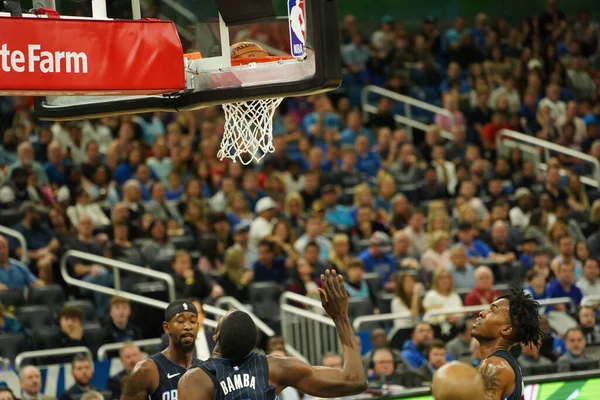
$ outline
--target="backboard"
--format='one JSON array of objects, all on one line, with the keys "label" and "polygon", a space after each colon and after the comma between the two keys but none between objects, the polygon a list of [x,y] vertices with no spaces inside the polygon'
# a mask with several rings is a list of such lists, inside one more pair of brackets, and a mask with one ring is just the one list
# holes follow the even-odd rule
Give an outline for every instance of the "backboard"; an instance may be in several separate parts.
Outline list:
[{"label": "backboard", "polygon": [[[227,11],[220,13],[219,8],[240,4],[238,0],[162,0],[152,4],[135,0],[106,0],[106,11],[97,7],[97,0],[87,3],[68,0],[57,0],[56,8],[60,15],[73,15],[82,17],[130,19],[135,17],[171,20],[175,25],[186,53],[199,52],[202,58],[190,60],[182,58],[186,69],[186,90],[166,95],[139,96],[49,96],[36,98],[35,111],[40,118],[51,120],[81,119],[108,115],[154,111],[176,111],[196,109],[212,105],[263,98],[287,97],[323,92],[337,88],[341,82],[341,63],[336,0],[272,0],[275,17],[248,19],[251,23],[244,21],[224,22],[232,16]],[[252,41],[263,47],[273,58],[261,62],[241,63],[232,62],[229,49],[230,45],[242,41]],[[305,31],[303,40],[298,40],[298,23],[290,24],[290,17],[303,22]],[[248,0],[246,6],[261,2],[270,9],[269,0]],[[298,14],[298,6],[303,7],[302,13]]]}]

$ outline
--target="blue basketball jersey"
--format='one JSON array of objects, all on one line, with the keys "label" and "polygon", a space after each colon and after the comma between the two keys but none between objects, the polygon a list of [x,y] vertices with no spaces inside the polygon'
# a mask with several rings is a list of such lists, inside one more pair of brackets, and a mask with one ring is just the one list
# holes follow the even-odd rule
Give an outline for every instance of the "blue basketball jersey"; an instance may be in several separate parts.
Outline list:
[{"label": "blue basketball jersey", "polygon": [[198,364],[197,367],[202,369],[209,376],[213,382],[214,388],[214,400],[275,400],[277,397],[274,385],[269,384],[269,370],[267,357],[256,353],[250,353],[247,357],[238,362],[234,362],[228,359],[222,358],[211,358]]},{"label": "blue basketball jersey", "polygon": [[161,351],[149,357],[156,365],[159,373],[159,384],[156,390],[148,396],[148,400],[177,400],[177,388],[179,379],[187,372],[187,369],[168,359]]}]

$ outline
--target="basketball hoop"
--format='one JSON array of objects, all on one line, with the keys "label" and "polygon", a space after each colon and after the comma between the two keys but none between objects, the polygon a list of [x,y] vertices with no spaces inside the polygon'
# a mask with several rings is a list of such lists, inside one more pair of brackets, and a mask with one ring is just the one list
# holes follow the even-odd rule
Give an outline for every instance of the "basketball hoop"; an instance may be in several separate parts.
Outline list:
[{"label": "basketball hoop", "polygon": [[250,164],[253,160],[258,163],[268,154],[274,151],[272,142],[273,120],[275,110],[282,103],[283,97],[222,104],[225,114],[225,127],[220,150],[218,154],[219,159],[230,158],[235,162],[239,161],[245,165]]},{"label": "basketball hoop", "polygon": [[[266,98],[246,101],[221,104],[225,114],[225,127],[220,150],[217,155],[221,161],[227,157],[235,162],[240,161],[244,166],[254,161],[258,163],[267,155],[275,151],[272,141],[273,119],[275,111],[284,98]],[[231,60],[232,66],[254,65],[268,63],[275,63],[293,59],[291,56],[266,56],[268,57],[240,58]]]}]

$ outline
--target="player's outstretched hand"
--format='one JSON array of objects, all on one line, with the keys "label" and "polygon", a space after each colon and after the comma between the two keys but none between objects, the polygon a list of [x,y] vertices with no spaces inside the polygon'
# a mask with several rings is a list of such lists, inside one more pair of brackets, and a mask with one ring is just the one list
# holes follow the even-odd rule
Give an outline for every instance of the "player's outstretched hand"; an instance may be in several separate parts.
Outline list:
[{"label": "player's outstretched hand", "polygon": [[330,317],[335,320],[341,317],[347,316],[348,312],[348,295],[345,288],[342,276],[337,274],[336,270],[326,270],[325,274],[321,274],[322,288],[319,289],[322,305],[325,310]]}]

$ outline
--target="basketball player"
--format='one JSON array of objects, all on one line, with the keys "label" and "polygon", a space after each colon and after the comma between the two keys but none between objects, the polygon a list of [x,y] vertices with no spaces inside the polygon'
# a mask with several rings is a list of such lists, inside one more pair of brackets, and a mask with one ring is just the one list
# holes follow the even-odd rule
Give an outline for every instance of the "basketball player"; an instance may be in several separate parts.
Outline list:
[{"label": "basketball player", "polygon": [[482,361],[479,367],[479,371],[483,377],[485,390],[485,400],[523,400],[524,388],[521,371],[517,361],[509,351],[512,346],[519,343],[538,345],[542,334],[539,321],[539,304],[528,295],[511,289],[507,294],[502,296],[492,303],[489,309],[481,312],[473,325],[472,336],[479,342]]},{"label": "basketball player", "polygon": [[184,300],[177,300],[169,304],[165,311],[165,320],[163,324],[164,331],[169,337],[169,345],[165,350],[159,352],[140,362],[135,366],[131,375],[126,381],[121,400],[177,400],[177,385],[179,380],[193,364],[192,354],[199,328],[198,313],[192,302]]},{"label": "basketball player", "polygon": [[432,394],[435,400],[478,400],[484,398],[484,386],[482,377],[475,368],[462,362],[454,361],[444,365],[434,373],[432,383]]},{"label": "basketball player", "polygon": [[213,352],[213,357],[187,372],[179,383],[178,390],[179,400],[275,400],[277,395],[287,387],[292,387],[303,393],[317,397],[339,397],[361,393],[368,388],[358,345],[348,318],[348,296],[344,287],[342,276],[333,271],[327,270],[321,277],[324,289],[319,289],[322,305],[335,324],[343,349],[344,364],[342,369],[322,367],[313,367],[297,359],[290,357],[264,356],[252,352],[256,339],[256,329],[251,318],[244,312],[232,310],[222,317],[218,324],[214,338],[216,345]]}]

